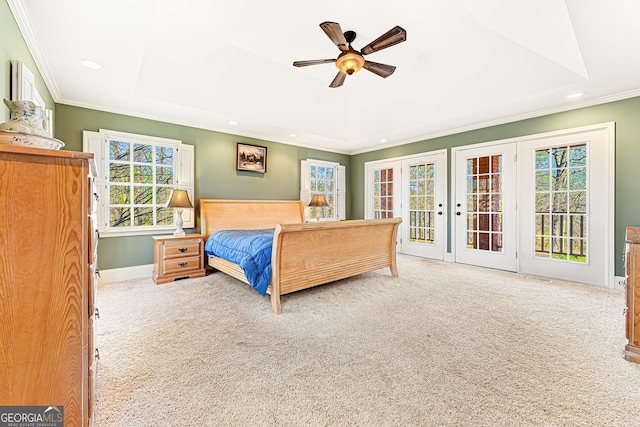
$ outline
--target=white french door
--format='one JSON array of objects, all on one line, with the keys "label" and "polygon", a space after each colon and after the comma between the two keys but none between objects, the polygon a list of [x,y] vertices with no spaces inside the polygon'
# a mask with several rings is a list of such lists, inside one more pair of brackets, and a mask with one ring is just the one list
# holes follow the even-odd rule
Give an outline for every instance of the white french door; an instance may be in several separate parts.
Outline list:
[{"label": "white french door", "polygon": [[444,150],[435,152],[378,162],[365,163],[365,174],[366,186],[365,199],[366,205],[365,218],[382,218],[401,217],[403,221],[400,225],[398,252],[418,256],[443,260],[446,247],[447,238],[446,229],[446,152]]},{"label": "white french door", "polygon": [[365,165],[366,183],[366,204],[365,217],[371,219],[391,218],[401,216],[400,204],[401,168],[401,161],[389,161],[385,162],[378,162]]},{"label": "white french door", "polygon": [[442,260],[444,255],[446,245],[445,222],[446,213],[445,208],[446,174],[444,152],[436,153],[402,160],[402,215],[403,221],[401,229],[401,253]]},{"label": "white french door", "polygon": [[520,230],[519,259],[519,272],[603,286],[612,287],[612,223],[613,188],[612,146],[613,133],[612,124],[601,127],[567,134],[547,136],[520,143],[518,153],[519,167],[519,221],[523,225]]},{"label": "white french door", "polygon": [[508,143],[481,147],[454,150],[455,172],[454,220],[455,228],[455,261],[458,262],[511,271],[516,271],[517,267],[516,253],[517,247],[516,187],[516,143]]},{"label": "white french door", "polygon": [[613,267],[614,123],[606,123],[587,127],[529,136],[492,145],[471,146],[454,149],[455,184],[454,201],[454,261],[464,263],[534,275],[609,287],[613,287]]}]

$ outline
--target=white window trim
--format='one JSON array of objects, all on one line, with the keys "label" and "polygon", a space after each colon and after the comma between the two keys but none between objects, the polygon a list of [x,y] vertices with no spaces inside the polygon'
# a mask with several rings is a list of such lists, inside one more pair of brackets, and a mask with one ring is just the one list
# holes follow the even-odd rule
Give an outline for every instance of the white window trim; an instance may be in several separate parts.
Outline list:
[{"label": "white window trim", "polygon": [[[98,196],[97,219],[98,227],[101,237],[118,237],[127,236],[169,234],[176,229],[175,223],[169,226],[159,226],[139,228],[130,227],[122,230],[116,230],[108,227],[108,174],[107,176],[109,157],[108,140],[115,137],[129,141],[144,142],[153,144],[172,145],[176,147],[175,188],[187,190],[192,203],[195,208],[194,189],[194,147],[183,143],[178,140],[100,129],[100,132],[83,131],[83,151],[94,154],[97,171],[96,188]],[[194,209],[184,209],[182,216],[184,222],[183,228],[195,228],[195,222]]]},{"label": "white window trim", "polygon": [[346,219],[346,189],[345,166],[338,164],[340,163],[311,159],[301,160],[301,174],[300,199],[305,207],[304,212],[305,221],[310,221],[310,210],[308,206],[312,196],[311,192],[310,173],[311,166],[319,166],[332,167],[336,168],[336,189],[334,193],[334,199],[337,205],[334,207],[335,217],[321,219],[321,221],[333,221]]}]

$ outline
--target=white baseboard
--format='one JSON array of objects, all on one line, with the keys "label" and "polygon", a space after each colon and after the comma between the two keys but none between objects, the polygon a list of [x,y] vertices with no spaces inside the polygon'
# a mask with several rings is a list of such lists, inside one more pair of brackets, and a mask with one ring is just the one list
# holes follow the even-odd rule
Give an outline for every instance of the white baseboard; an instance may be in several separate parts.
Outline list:
[{"label": "white baseboard", "polygon": [[127,280],[146,277],[151,277],[153,270],[153,264],[146,265],[144,265],[104,270],[100,270],[100,274],[99,283],[107,283]]},{"label": "white baseboard", "polygon": [[455,262],[455,258],[453,253],[451,252],[445,252],[444,255],[444,261],[449,262]]}]

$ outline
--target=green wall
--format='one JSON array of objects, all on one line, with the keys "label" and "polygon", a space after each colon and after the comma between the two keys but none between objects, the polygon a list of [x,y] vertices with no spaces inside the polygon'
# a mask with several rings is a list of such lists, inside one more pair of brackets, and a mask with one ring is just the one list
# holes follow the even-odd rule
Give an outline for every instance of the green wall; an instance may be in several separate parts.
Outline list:
[{"label": "green wall", "polygon": [[[36,88],[44,100],[48,109],[52,109],[55,116],[55,106],[51,95],[42,78],[31,54],[28,48],[6,1],[0,1],[0,63],[3,65],[0,68],[0,97],[3,99],[10,99],[10,60],[18,60],[22,62],[34,73],[36,80]],[[1,103],[0,123],[5,122],[9,120],[9,110]]]},{"label": "green wall", "polygon": [[[300,190],[300,161],[309,158],[337,162],[346,166],[347,183],[350,179],[350,156],[217,132],[117,114],[59,104],[56,109],[55,126],[57,138],[65,142],[65,149],[82,152],[82,130],[95,131],[106,129],[180,140],[195,147],[195,206],[200,198],[256,199],[298,199]],[[153,238],[149,235],[141,236],[101,238],[99,244],[98,264],[100,269],[107,269],[149,264],[153,263]],[[267,146],[267,173],[263,174],[235,170],[236,142]],[[196,209],[197,222],[195,231],[199,230],[199,213]],[[350,216],[350,206],[347,200],[347,215]]]},{"label": "green wall", "polygon": [[[65,142],[67,150],[82,150],[82,130],[96,131],[100,128],[177,139],[195,146],[196,198],[241,198],[288,199],[299,197],[299,160],[310,158],[339,162],[347,167],[347,217],[353,219],[364,217],[364,162],[373,161],[447,148],[450,163],[452,147],[497,140],[612,121],[616,122],[615,227],[615,249],[616,275],[624,275],[622,255],[626,225],[640,225],[640,180],[636,171],[640,164],[640,98],[634,98],[437,138],[352,156],[308,149],[172,124],[63,105],[55,106],[6,2],[1,0],[0,5],[0,96],[10,98],[10,59],[16,59],[25,63],[36,76],[36,85],[49,108],[54,109],[55,136]],[[101,239],[99,246],[99,267],[105,269],[152,263],[152,239],[148,236],[130,237]],[[268,146],[268,173],[264,175],[236,171],[234,163],[236,142]],[[9,117],[8,109],[1,107],[0,122],[8,121]]]},{"label": "green wall", "polygon": [[[355,155],[351,158],[351,208],[352,218],[363,218],[365,206],[364,194],[365,174],[364,166],[366,162],[410,155],[442,149],[447,149],[449,166],[447,170],[451,171],[452,147],[492,141],[607,122],[615,122],[616,128],[615,167],[615,271],[617,276],[624,276],[623,252],[625,237],[625,227],[631,225],[640,226],[640,177],[638,173],[640,166],[640,97],[628,99],[500,125],[417,142],[396,147]],[[450,207],[454,202],[450,192],[448,199],[450,203],[449,214],[454,210]],[[451,217],[447,223],[451,224]]]}]

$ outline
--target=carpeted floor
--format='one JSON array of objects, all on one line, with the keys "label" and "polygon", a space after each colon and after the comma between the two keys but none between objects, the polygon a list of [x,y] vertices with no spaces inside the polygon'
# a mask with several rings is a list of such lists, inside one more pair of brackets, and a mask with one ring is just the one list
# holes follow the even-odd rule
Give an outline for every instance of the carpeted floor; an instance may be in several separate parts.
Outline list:
[{"label": "carpeted floor", "polygon": [[99,285],[97,298],[101,316],[98,322],[98,345],[101,357],[98,363],[96,426],[606,426],[640,426],[640,366],[623,360],[624,336],[624,293],[570,283],[541,280],[511,273],[399,255],[399,278],[393,278],[386,269],[282,297],[283,315],[272,314],[269,300],[240,282],[221,273],[156,286],[150,278]]}]

